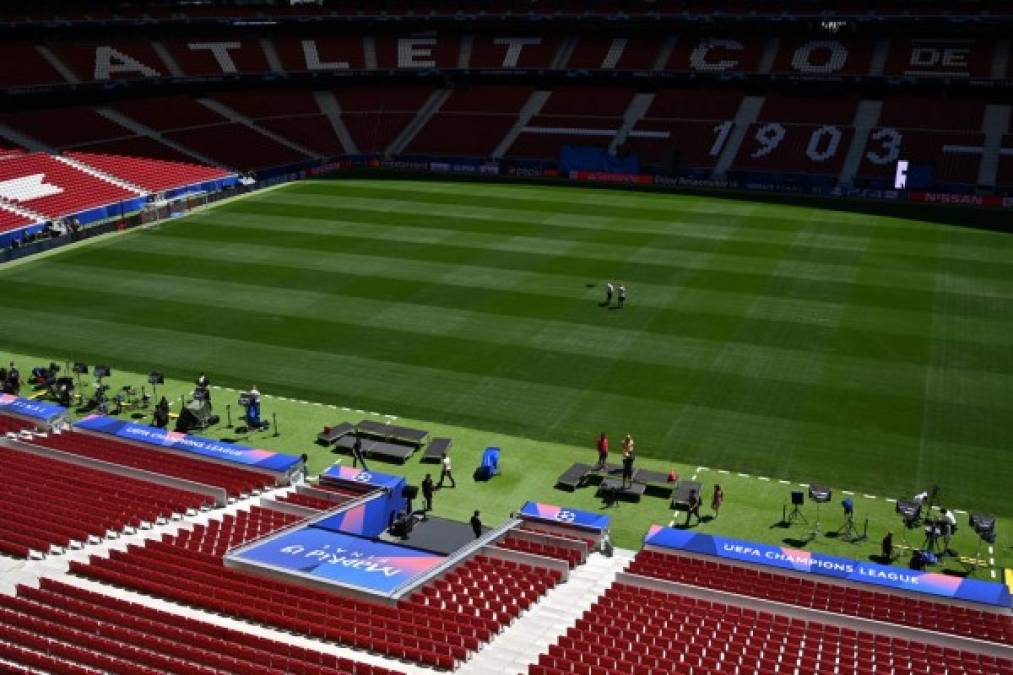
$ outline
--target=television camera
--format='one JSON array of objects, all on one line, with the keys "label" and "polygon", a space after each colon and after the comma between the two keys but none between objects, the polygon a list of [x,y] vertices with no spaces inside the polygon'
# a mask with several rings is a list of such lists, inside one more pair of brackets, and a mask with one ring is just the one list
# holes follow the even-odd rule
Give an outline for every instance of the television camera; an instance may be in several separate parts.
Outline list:
[{"label": "television camera", "polygon": [[245,410],[244,417],[248,430],[254,430],[267,429],[271,424],[261,418],[261,395],[255,386],[248,391],[241,391],[239,395],[238,405]]},{"label": "television camera", "polygon": [[21,379],[20,373],[12,360],[7,368],[0,368],[0,383],[3,393],[17,396],[20,393]]},{"label": "television camera", "polygon": [[65,376],[56,379],[55,383],[50,389],[50,397],[63,407],[70,407],[72,403],[75,387],[75,383],[73,377]]}]

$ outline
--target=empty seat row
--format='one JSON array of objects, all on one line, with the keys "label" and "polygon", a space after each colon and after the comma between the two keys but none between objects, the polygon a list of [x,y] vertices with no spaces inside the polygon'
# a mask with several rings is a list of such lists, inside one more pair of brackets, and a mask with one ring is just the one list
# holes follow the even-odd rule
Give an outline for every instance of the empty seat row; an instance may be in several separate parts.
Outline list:
[{"label": "empty seat row", "polygon": [[874,591],[864,588],[834,584],[781,574],[777,572],[730,565],[723,562],[651,550],[641,550],[627,569],[631,573],[685,583],[827,611],[1008,644],[1013,644],[1013,617],[1008,613],[974,609],[965,606]]}]

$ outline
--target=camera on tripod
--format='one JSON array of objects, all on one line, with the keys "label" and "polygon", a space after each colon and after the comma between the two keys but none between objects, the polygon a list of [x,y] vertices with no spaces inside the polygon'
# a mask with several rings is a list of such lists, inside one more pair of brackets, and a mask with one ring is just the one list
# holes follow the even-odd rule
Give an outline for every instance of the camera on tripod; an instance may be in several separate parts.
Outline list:
[{"label": "camera on tripod", "polygon": [[996,517],[990,514],[974,513],[969,514],[969,525],[979,536],[984,541],[990,544],[994,544],[996,537]]}]

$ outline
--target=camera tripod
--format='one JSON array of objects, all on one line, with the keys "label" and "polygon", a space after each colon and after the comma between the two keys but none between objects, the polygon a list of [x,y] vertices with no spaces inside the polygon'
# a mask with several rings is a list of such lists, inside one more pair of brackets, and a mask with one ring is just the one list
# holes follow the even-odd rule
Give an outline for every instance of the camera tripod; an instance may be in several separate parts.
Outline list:
[{"label": "camera tripod", "polygon": [[868,519],[866,519],[864,531],[860,534],[854,524],[853,514],[849,513],[845,515],[845,522],[837,532],[838,537],[842,540],[851,543],[857,543],[867,539],[867,531]]}]

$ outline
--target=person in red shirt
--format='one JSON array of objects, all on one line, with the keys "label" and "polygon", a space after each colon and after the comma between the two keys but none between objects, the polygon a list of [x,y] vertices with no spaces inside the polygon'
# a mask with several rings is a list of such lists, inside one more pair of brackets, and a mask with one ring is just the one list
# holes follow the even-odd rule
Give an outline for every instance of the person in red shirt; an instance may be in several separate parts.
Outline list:
[{"label": "person in red shirt", "polygon": [[606,464],[608,453],[608,438],[604,431],[602,432],[597,443],[598,457],[599,459],[597,468],[604,468]]}]

